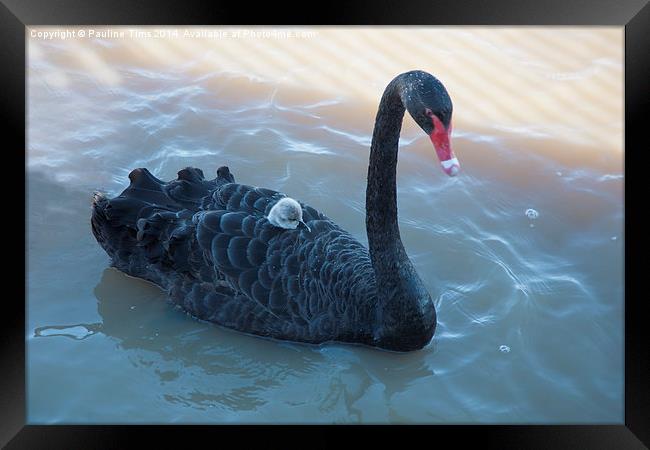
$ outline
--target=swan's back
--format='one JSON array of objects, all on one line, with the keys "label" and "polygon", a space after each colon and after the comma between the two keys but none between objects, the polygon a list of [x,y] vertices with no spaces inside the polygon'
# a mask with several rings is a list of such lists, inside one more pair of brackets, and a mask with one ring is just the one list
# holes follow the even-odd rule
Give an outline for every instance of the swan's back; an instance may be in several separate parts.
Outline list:
[{"label": "swan's back", "polygon": [[368,290],[372,287],[373,271],[366,249],[350,235],[321,213],[302,202],[303,219],[310,229],[287,230],[273,226],[266,217],[272,206],[285,195],[272,190],[230,182],[213,192],[207,210],[194,215],[197,241],[206,258],[226,280],[231,288],[261,308],[262,316],[269,322],[264,332],[272,332],[275,324],[282,324],[281,335],[295,333],[294,340],[320,341],[327,336],[334,338],[356,326],[360,328],[358,309],[363,309],[367,302]]},{"label": "swan's back", "polygon": [[[131,185],[117,199],[94,202],[93,231],[113,259],[114,265],[129,274],[148,279],[167,289],[172,300],[196,317],[245,332],[276,338],[315,343],[333,340],[356,342],[371,342],[374,323],[375,276],[367,250],[359,242],[324,215],[308,205],[301,203],[303,219],[310,229],[287,230],[272,225],[266,217],[274,204],[285,195],[276,191],[235,183],[231,174],[206,182],[198,169],[184,169],[177,180],[165,184],[146,171],[131,177]],[[109,210],[114,217],[110,220],[103,218]]]}]

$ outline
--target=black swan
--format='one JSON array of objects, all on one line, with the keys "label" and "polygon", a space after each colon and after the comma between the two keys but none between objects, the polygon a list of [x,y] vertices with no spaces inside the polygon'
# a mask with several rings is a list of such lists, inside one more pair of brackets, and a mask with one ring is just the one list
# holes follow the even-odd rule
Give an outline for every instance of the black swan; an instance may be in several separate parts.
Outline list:
[{"label": "black swan", "polygon": [[397,76],[386,87],[377,113],[370,152],[366,197],[366,222],[369,250],[324,215],[307,204],[299,203],[276,191],[236,183],[227,166],[219,167],[216,179],[206,180],[201,169],[185,168],[178,172],[178,178],[167,183],[156,178],[146,168],[135,169],[129,174],[130,184],[117,198],[110,199],[98,192],[93,196],[91,221],[93,234],[110,257],[114,266],[129,275],[149,280],[167,291],[172,302],[197,318],[250,334],[278,339],[316,344],[333,341],[362,344],[394,351],[419,350],[430,342],[436,327],[436,314],[433,302],[407,255],[400,238],[397,216],[396,171],[399,137],[405,109],[430,138],[444,170],[450,177],[458,174],[459,166],[450,146],[452,102],[442,83],[424,71],[410,71]]}]

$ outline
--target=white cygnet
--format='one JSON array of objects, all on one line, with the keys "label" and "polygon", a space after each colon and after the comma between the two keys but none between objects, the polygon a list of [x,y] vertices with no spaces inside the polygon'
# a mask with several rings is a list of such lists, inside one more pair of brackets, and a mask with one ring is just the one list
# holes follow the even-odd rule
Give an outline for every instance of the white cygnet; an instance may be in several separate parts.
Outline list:
[{"label": "white cygnet", "polygon": [[303,227],[307,229],[307,231],[311,231],[309,227],[302,221],[302,209],[299,203],[295,200],[288,197],[284,197],[277,202],[271,209],[267,218],[272,225],[285,229],[295,229],[299,227]]}]

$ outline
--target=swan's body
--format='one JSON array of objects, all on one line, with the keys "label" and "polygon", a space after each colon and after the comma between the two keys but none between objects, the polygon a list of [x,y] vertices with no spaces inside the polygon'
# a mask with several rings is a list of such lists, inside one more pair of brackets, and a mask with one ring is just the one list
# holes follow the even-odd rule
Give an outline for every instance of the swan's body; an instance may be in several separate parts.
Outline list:
[{"label": "swan's body", "polygon": [[[111,200],[96,194],[93,203],[92,229],[98,241],[112,258],[113,265],[124,272],[156,283],[168,292],[172,301],[196,317],[247,333],[280,339],[312,343],[335,341],[358,343],[399,351],[420,349],[431,340],[436,327],[436,314],[432,300],[408,258],[400,240],[397,219],[395,175],[398,139],[405,106],[423,128],[428,131],[411,109],[422,107],[437,151],[450,157],[442,160],[446,173],[455,175],[459,168],[449,148],[436,141],[445,138],[435,134],[450,130],[451,102],[441,84],[429,74],[417,71],[400,75],[387,86],[378,112],[371,150],[366,207],[369,250],[323,214],[276,191],[235,183],[227,167],[219,168],[216,179],[207,181],[199,169],[187,168],[180,171],[178,179],[165,184],[145,169],[136,169],[129,176],[132,184],[119,196]],[[430,115],[431,111],[444,128],[440,130]]]}]

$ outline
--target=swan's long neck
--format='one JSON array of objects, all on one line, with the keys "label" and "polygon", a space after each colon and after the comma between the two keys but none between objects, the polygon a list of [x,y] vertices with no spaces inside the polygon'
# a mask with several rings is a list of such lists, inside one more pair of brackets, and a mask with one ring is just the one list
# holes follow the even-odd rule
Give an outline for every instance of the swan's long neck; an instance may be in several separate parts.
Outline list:
[{"label": "swan's long neck", "polygon": [[368,174],[366,197],[366,224],[371,258],[376,271],[389,278],[394,274],[390,269],[389,261],[406,256],[400,237],[397,214],[396,170],[397,166],[398,145],[405,109],[399,94],[398,83],[394,80],[386,89],[382,98],[376,118],[371,145]]},{"label": "swan's long neck", "polygon": [[383,95],[376,118],[370,153],[366,197],[366,224],[370,255],[376,276],[378,297],[377,316],[379,334],[376,338],[383,341],[397,340],[394,344],[396,350],[405,349],[411,345],[419,348],[418,340],[429,341],[435,329],[435,311],[429,295],[407,255],[400,237],[397,214],[396,174],[399,138],[405,110],[401,97],[402,80],[398,77],[389,84]]}]

